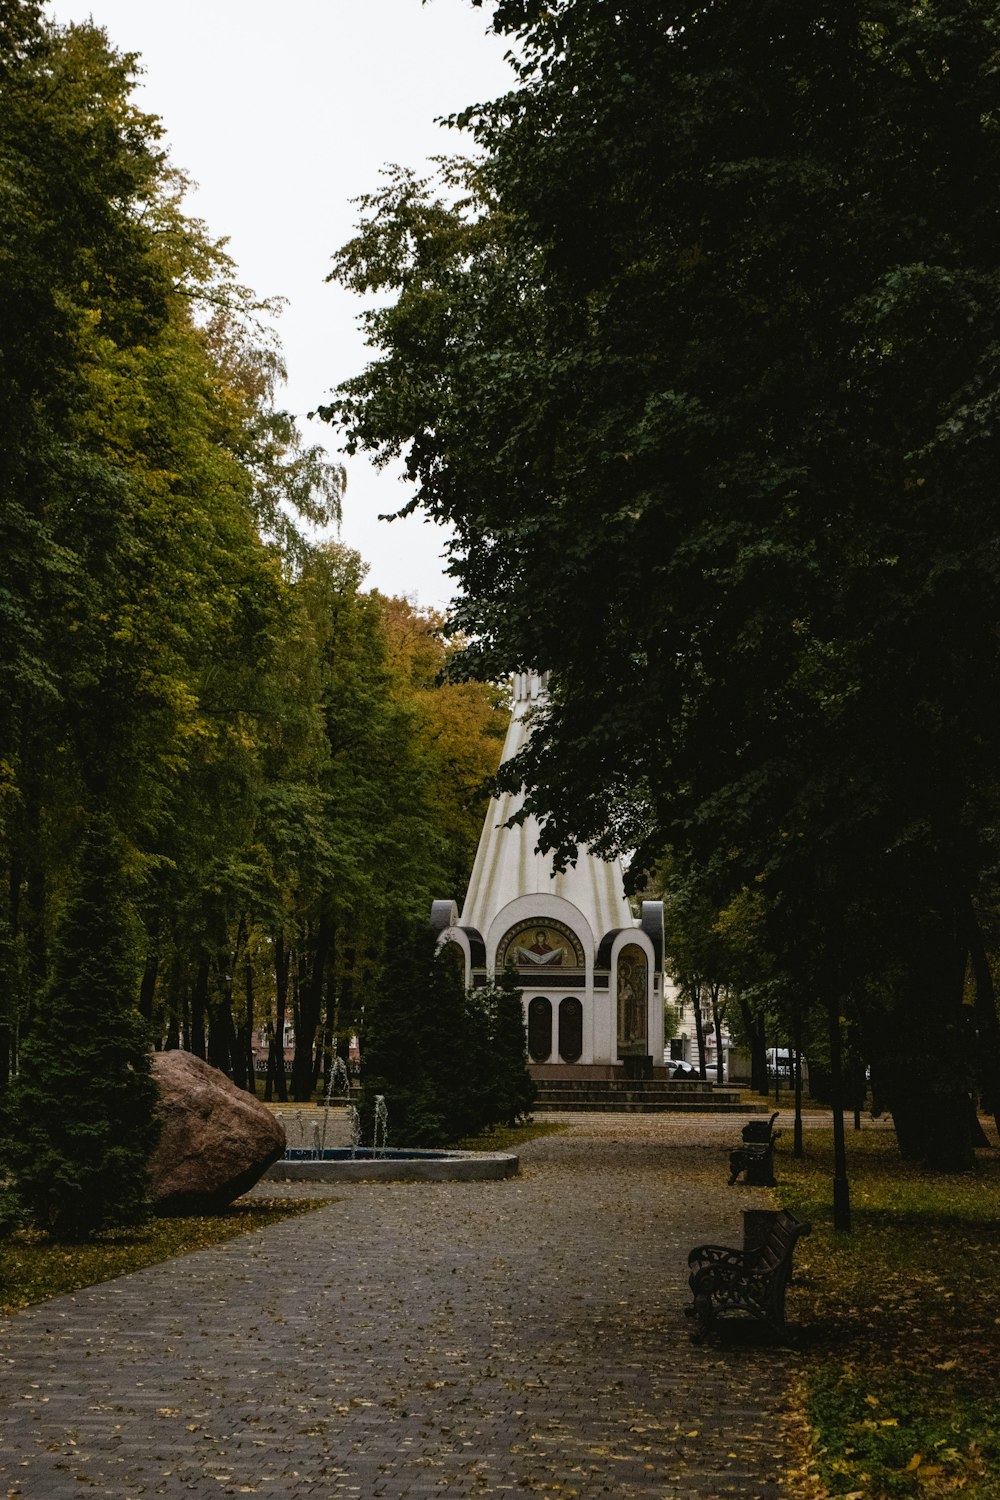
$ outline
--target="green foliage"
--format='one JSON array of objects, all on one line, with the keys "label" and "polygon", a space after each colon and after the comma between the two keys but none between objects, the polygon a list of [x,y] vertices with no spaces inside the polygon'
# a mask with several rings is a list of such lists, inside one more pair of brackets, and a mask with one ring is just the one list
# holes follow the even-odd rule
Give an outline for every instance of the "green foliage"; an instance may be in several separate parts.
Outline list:
[{"label": "green foliage", "polygon": [[958,1489],[977,1500],[1000,1495],[1000,1391],[984,1391],[979,1373],[943,1374],[938,1370],[887,1383],[883,1374],[873,1381],[871,1371],[825,1369],[807,1383],[809,1409],[824,1455],[818,1466],[832,1493],[847,1494],[845,1486],[864,1485],[863,1493],[879,1500],[951,1493]]},{"label": "green foliage", "polygon": [[796,1275],[790,1294],[794,1318],[803,1326],[803,1376],[797,1395],[814,1436],[803,1467],[817,1470],[830,1494],[881,1497],[966,1493],[984,1500],[996,1496],[1000,1434],[1000,1396],[994,1352],[1000,1305],[1000,1282],[991,1248],[1000,1225],[1000,1162],[993,1151],[980,1153],[976,1175],[937,1172],[899,1159],[891,1131],[877,1128],[848,1133],[854,1232],[848,1238],[833,1230],[830,1185],[833,1154],[830,1130],[804,1132],[805,1156],[799,1160],[778,1148],[781,1202],[812,1222],[814,1231],[796,1252]]},{"label": "green foliage", "polygon": [[484,989],[475,992],[475,998],[486,1019],[488,1046],[488,1073],[484,1082],[488,1124],[497,1123],[514,1126],[528,1117],[535,1101],[537,1089],[528,1071],[527,1040],[522,999],[515,972],[510,967],[500,978]]},{"label": "green foliage", "polygon": [[[881,1060],[894,1107],[920,1137],[921,1102],[942,1071],[929,1061],[943,1032],[954,1114],[966,1088],[959,1016],[965,910],[998,860],[998,727],[984,710],[1000,693],[994,605],[1000,583],[996,542],[1000,265],[988,207],[1000,189],[995,11],[989,0],[887,0],[875,18],[848,6],[606,5],[600,0],[513,1],[493,7],[494,29],[515,36],[520,87],[459,117],[483,153],[475,164],[447,162],[436,184],[396,171],[363,204],[362,225],[335,265],[346,285],[380,294],[366,321],[376,359],[327,408],[352,444],[382,459],[402,454],[416,504],[453,527],[452,569],[466,591],[453,622],[470,636],[464,669],[492,678],[530,663],[551,673],[550,704],[522,754],[500,770],[503,787],[525,782],[547,846],[564,859],[583,841],[603,854],[632,849],[637,882],[669,846],[684,867],[706,870],[717,911],[746,889],[764,899],[767,947],[799,994],[871,1014],[868,1049]],[[894,1057],[904,1034],[913,1054]]]},{"label": "green foliage", "polygon": [[53,973],[24,1043],[12,1107],[12,1128],[8,1157],[19,1195],[33,1224],[61,1240],[86,1240],[108,1228],[138,1223],[148,1214],[147,1161],[156,1137],[155,1092],[149,1065],[149,1038],[135,1007],[135,938],[121,874],[121,845],[108,816],[94,816],[83,838],[76,888],[67,903],[54,945]]},{"label": "green foliage", "polygon": [[386,1096],[392,1143],[407,1146],[444,1146],[500,1123],[512,1124],[528,1110],[535,1092],[526,1071],[526,1048],[519,998],[508,980],[486,991],[465,991],[463,970],[449,947],[437,950],[437,934],[425,922],[398,920],[390,926],[386,960],[380,982],[366,1007],[361,1040],[363,1065],[362,1124],[365,1141],[371,1139],[375,1096]]},{"label": "green foliage", "polygon": [[284,365],[268,320],[278,309],[241,285],[222,244],[184,210],[185,179],[165,158],[161,123],[135,105],[136,57],[118,53],[97,27],[49,25],[37,4],[0,2],[0,501],[0,632],[0,881],[0,1089],[16,1066],[20,1036],[53,971],[51,936],[67,903],[78,830],[93,806],[107,807],[122,833],[140,921],[141,1011],[159,1036],[200,1053],[251,1087],[250,1041],[255,1025],[272,1015],[295,1025],[295,1091],[306,1096],[334,1034],[344,1043],[377,976],[389,910],[424,916],[433,897],[462,887],[484,806],[479,786],[498,760],[496,695],[489,688],[436,685],[447,652],[430,617],[364,590],[364,563],[346,547],[310,543],[300,524],[326,526],[338,518],[344,471],[302,440],[293,417],[278,405]]},{"label": "green foliage", "polygon": [[664,1036],[668,1042],[677,1035],[680,1029],[682,1014],[681,1007],[672,1001],[668,1000],[664,1002]]}]

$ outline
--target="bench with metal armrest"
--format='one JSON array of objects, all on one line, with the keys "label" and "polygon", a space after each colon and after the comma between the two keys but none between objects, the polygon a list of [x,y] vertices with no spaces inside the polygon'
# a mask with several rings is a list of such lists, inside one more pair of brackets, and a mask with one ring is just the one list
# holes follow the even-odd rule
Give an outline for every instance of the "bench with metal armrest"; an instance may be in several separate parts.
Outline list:
[{"label": "bench with metal armrest", "polygon": [[784,1306],[785,1291],[791,1276],[793,1251],[798,1238],[811,1232],[811,1226],[784,1209],[776,1212],[766,1237],[754,1248],[741,1250],[712,1244],[695,1247],[688,1256],[693,1304],[685,1312],[699,1321],[699,1338],[709,1331],[721,1317],[734,1313],[744,1313],[763,1323],[779,1336],[786,1334]]}]

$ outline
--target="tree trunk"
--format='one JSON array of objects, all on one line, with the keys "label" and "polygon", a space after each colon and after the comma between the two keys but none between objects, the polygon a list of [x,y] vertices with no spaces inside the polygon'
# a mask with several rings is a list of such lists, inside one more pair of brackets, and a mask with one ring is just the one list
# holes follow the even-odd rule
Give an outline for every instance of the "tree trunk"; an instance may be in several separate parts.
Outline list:
[{"label": "tree trunk", "polygon": [[966,957],[966,946],[956,940],[956,924],[930,918],[925,923],[926,946],[914,958],[914,971],[897,1004],[894,1026],[880,1074],[894,1122],[901,1155],[947,1171],[971,1170],[975,1164],[970,1126],[969,1066],[962,1003]]},{"label": "tree trunk", "polygon": [[14,945],[9,936],[9,929],[5,921],[0,929],[0,1092],[5,1093],[10,1083],[14,1068],[14,1046],[16,1002],[15,955]]},{"label": "tree trunk", "polygon": [[181,1045],[181,1014],[184,1006],[180,994],[183,981],[183,966],[179,955],[175,955],[170,967],[165,1002],[165,1033],[164,1050],[178,1050]]},{"label": "tree trunk", "polygon": [[41,820],[41,795],[37,777],[29,772],[26,776],[24,800],[26,840],[24,858],[24,898],[21,928],[25,937],[26,966],[25,1025],[30,1025],[38,997],[45,984],[47,976],[46,885]]},{"label": "tree trunk", "polygon": [[692,1003],[695,1020],[699,1073],[702,1080],[706,1080],[706,1054],[704,1025],[701,1002],[701,983],[696,983],[692,988]]},{"label": "tree trunk", "polygon": [[716,1040],[716,1082],[721,1086],[724,1082],[724,1061],[721,1038],[721,1025],[722,1015],[719,1000],[721,986],[717,982],[710,987],[713,1028]]},{"label": "tree trunk", "polygon": [[292,1094],[295,1101],[306,1102],[311,1098],[315,1087],[316,1077],[314,1050],[322,1011],[323,983],[332,934],[332,925],[328,915],[324,910],[320,916],[309,974],[305,982],[300,979],[292,1075]]},{"label": "tree trunk", "polygon": [[265,1098],[269,1102],[275,1089],[280,1102],[287,1102],[287,1087],[284,1063],[284,1036],[289,980],[289,958],[282,933],[277,933],[274,942],[275,968],[275,1025],[269,1048]]},{"label": "tree trunk", "polygon": [[197,1056],[206,1060],[205,1021],[210,967],[208,955],[201,954],[191,998],[190,1025],[188,1039],[188,1049]]},{"label": "tree trunk", "polygon": [[6,1091],[17,1070],[17,1050],[18,1028],[22,999],[17,940],[19,928],[22,878],[19,856],[15,852],[7,869],[8,893],[6,931],[2,944],[3,970],[0,979],[3,989],[0,1005],[0,1083]]},{"label": "tree trunk", "polygon": [[210,1001],[208,1009],[208,1046],[207,1059],[210,1064],[233,1078],[234,1073],[233,1062],[232,1035],[231,975],[226,973],[219,976],[220,992]]},{"label": "tree trunk", "polygon": [[843,1114],[844,1106],[844,1085],[842,1059],[842,1045],[839,1003],[834,999],[829,1002],[830,1072],[832,1100],[834,1145],[833,1214],[834,1229],[846,1232],[851,1231],[850,1193],[846,1162],[846,1145]]},{"label": "tree trunk", "polygon": [[333,1065],[334,1058],[337,1054],[338,1034],[338,1000],[335,970],[336,944],[331,940],[327,960],[327,969],[325,983],[325,1020],[324,1029],[327,1042],[327,1051],[324,1057],[325,1075],[325,1087],[329,1088],[329,1078]]},{"label": "tree trunk", "polygon": [[264,1104],[270,1104],[273,1100],[280,1068],[280,1074],[285,1078],[285,1070],[282,1066],[283,1059],[279,1059],[277,1055],[277,1032],[272,1030],[267,1045],[267,1069],[264,1074]]},{"label": "tree trunk", "polygon": [[763,1022],[754,1015],[748,1002],[741,996],[739,1002],[741,1017],[750,1047],[751,1061],[751,1089],[765,1096],[768,1092],[766,1040]]},{"label": "tree trunk", "polygon": [[[154,949],[147,956],[140,986],[138,1005],[139,1012],[152,1028],[154,998],[156,989],[159,966],[159,953]],[[154,1041],[158,1048],[161,1040],[158,1027]]]},{"label": "tree trunk", "polygon": [[246,1089],[256,1096],[256,1068],[253,1047],[254,1013],[254,995],[253,970],[249,950],[246,955],[244,970],[245,986],[245,1003],[241,1042],[245,1065]]},{"label": "tree trunk", "polygon": [[995,988],[979,922],[970,899],[966,912],[967,935],[974,978],[976,1024],[978,1035],[977,1061],[985,1106],[992,1115],[1000,1138],[1000,1021],[998,1017]]}]

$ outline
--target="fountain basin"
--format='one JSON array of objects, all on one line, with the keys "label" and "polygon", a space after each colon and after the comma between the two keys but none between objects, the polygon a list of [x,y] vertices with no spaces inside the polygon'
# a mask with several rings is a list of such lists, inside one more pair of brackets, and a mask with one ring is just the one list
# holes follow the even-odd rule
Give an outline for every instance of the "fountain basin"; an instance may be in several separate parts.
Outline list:
[{"label": "fountain basin", "polygon": [[386,1181],[476,1181],[499,1180],[516,1175],[520,1161],[515,1154],[457,1151],[359,1147],[327,1148],[319,1152],[305,1148],[291,1148],[265,1172],[263,1180],[331,1183]]}]

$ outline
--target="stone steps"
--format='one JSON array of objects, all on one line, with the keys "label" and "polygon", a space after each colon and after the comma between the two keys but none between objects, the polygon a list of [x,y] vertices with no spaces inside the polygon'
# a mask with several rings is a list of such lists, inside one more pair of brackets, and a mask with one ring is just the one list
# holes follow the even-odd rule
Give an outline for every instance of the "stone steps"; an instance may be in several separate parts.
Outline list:
[{"label": "stone steps", "polygon": [[564,1099],[550,1100],[538,1097],[533,1106],[533,1110],[546,1113],[561,1112],[601,1113],[608,1112],[633,1113],[658,1113],[746,1114],[764,1113],[763,1107],[754,1104],[700,1101],[624,1100],[620,1099],[592,1101],[576,1099]]},{"label": "stone steps", "polygon": [[756,1102],[745,1103],[738,1091],[699,1081],[670,1082],[662,1080],[549,1080],[539,1083],[534,1107],[540,1111],[618,1112],[639,1112],[764,1113],[765,1106]]}]

